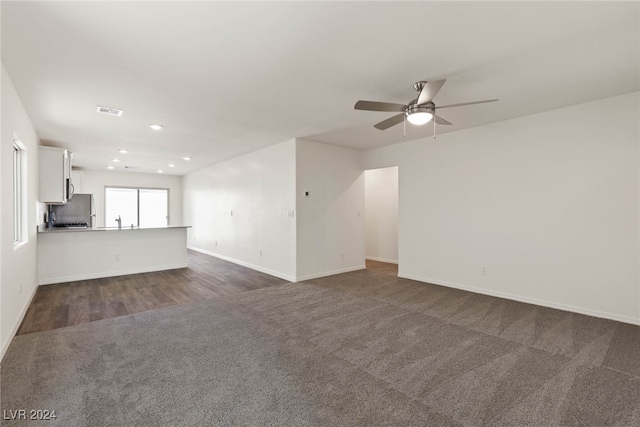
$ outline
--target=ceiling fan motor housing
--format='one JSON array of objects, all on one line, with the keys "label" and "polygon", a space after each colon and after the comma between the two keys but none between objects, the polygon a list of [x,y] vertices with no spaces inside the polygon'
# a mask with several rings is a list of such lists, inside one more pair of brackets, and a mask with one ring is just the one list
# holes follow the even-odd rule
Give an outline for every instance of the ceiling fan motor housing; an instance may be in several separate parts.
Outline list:
[{"label": "ceiling fan motor housing", "polygon": [[435,116],[435,104],[432,102],[426,103],[422,105],[418,105],[414,102],[410,103],[405,112],[405,114],[407,117],[413,114],[418,113],[425,113],[423,112],[429,113]]}]

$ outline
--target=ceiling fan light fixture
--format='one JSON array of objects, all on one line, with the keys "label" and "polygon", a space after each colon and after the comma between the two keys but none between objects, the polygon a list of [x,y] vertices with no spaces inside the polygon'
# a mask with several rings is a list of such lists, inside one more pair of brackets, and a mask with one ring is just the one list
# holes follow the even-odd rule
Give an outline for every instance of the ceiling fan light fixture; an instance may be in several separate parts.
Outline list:
[{"label": "ceiling fan light fixture", "polygon": [[411,113],[407,113],[407,119],[411,124],[416,125],[423,125],[427,123],[432,120],[433,114],[427,111],[416,111]]}]

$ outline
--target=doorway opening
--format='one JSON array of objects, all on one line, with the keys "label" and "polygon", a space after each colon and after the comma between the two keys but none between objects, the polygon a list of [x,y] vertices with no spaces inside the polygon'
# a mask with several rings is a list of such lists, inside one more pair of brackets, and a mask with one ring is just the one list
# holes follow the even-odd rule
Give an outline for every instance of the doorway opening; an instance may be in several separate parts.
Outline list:
[{"label": "doorway opening", "polygon": [[399,191],[398,176],[398,166],[365,170],[365,255],[368,269],[385,270],[397,275],[399,260],[398,209],[399,200],[398,195]]}]

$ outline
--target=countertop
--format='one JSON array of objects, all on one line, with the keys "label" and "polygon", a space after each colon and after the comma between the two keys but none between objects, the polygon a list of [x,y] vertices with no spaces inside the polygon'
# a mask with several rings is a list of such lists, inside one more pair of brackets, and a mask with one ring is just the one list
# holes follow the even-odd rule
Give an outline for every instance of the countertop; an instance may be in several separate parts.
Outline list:
[{"label": "countertop", "polygon": [[133,229],[130,225],[129,227],[123,226],[122,228],[114,227],[103,227],[81,228],[54,228],[49,228],[44,224],[38,225],[38,233],[58,233],[81,232],[94,232],[117,231],[126,231],[149,230],[176,229],[174,228],[191,228],[191,226],[179,226],[175,225],[152,227],[135,227]]}]

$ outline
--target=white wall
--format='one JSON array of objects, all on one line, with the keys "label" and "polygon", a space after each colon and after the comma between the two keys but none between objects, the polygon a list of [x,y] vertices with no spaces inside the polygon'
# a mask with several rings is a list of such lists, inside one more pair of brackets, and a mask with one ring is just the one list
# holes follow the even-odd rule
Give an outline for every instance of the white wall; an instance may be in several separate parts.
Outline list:
[{"label": "white wall", "polygon": [[192,226],[188,234],[188,247],[214,255],[291,281],[295,280],[296,271],[295,166],[295,141],[291,140],[199,170],[184,177],[184,213],[185,223]]},{"label": "white wall", "polygon": [[398,264],[398,166],[369,170],[365,171],[365,218],[366,240],[366,258],[373,260]]},{"label": "white wall", "polygon": [[88,170],[84,170],[83,175],[83,189],[82,193],[90,193],[94,194],[96,205],[96,212],[97,226],[115,226],[118,224],[111,218],[105,218],[104,195],[105,186],[114,186],[148,188],[169,188],[169,221],[170,225],[189,225],[183,223],[182,200],[182,177],[170,175],[137,173],[106,171]]},{"label": "white wall", "polygon": [[[640,235],[639,96],[638,92],[442,135],[435,141],[429,138],[367,151],[363,156],[364,169],[399,165],[400,200],[399,205],[400,276],[636,323],[640,323]],[[488,275],[481,275],[481,266],[486,266]]]},{"label": "white wall", "polygon": [[[365,268],[364,189],[364,174],[360,167],[360,153],[353,150],[305,140],[299,138],[296,142],[297,229],[297,279],[301,280]],[[309,196],[304,196],[304,191],[309,191]]]},{"label": "white wall", "polygon": [[[1,85],[2,116],[1,127],[1,172],[0,202],[2,214],[0,223],[1,237],[0,259],[2,267],[0,274],[0,358],[4,355],[19,326],[37,287],[36,265],[37,237],[36,229],[39,222],[37,205],[38,191],[38,150],[39,140],[10,79],[3,65],[0,85]],[[13,237],[13,180],[12,151],[14,136],[18,138],[26,149],[27,163],[26,183],[27,211],[26,243],[14,248]]]}]

